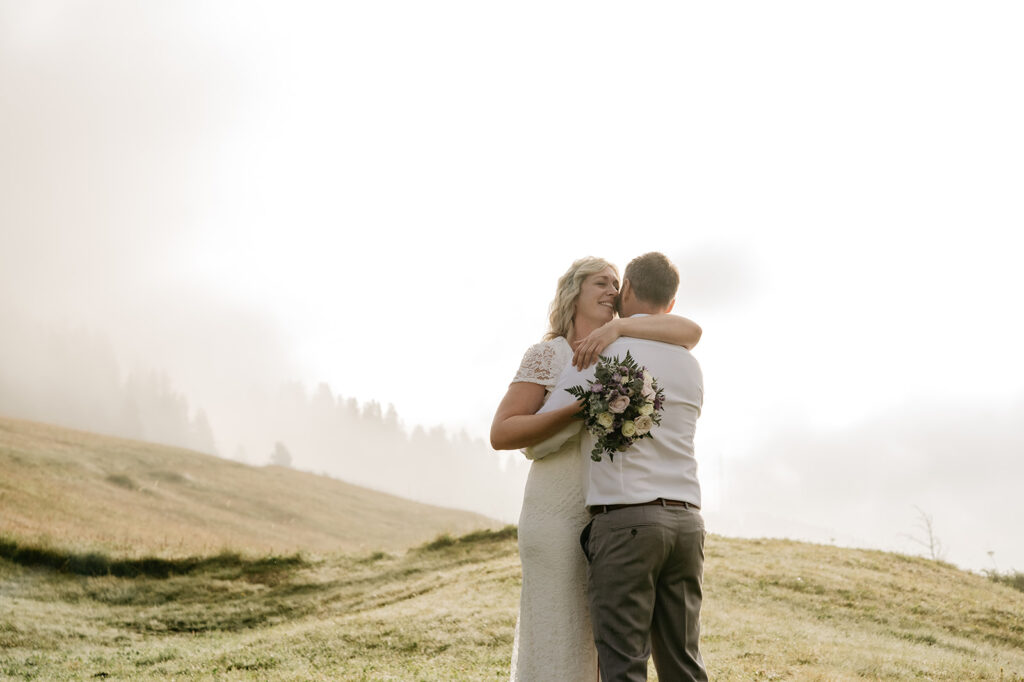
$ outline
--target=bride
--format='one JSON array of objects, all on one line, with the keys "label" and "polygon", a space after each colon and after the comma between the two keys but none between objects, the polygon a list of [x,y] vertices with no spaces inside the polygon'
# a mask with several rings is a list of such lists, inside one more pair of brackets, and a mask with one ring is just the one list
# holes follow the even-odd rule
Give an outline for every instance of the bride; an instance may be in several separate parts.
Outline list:
[{"label": "bride", "polygon": [[638,337],[693,348],[702,332],[694,322],[671,314],[619,319],[615,314],[619,282],[616,268],[603,259],[588,257],[576,261],[558,281],[556,296],[550,307],[550,326],[544,341],[529,348],[495,415],[490,433],[492,448],[500,450],[523,449],[532,462],[525,489],[518,534],[522,571],[521,601],[511,665],[511,681],[542,682],[547,680],[597,682],[598,666],[586,599],[586,563],[579,544],[579,534],[590,518],[584,503],[586,472],[577,434],[553,453],[534,457],[531,448],[571,425],[578,404],[537,415],[564,369],[571,364],[581,367],[592,364],[603,349],[620,336]]}]

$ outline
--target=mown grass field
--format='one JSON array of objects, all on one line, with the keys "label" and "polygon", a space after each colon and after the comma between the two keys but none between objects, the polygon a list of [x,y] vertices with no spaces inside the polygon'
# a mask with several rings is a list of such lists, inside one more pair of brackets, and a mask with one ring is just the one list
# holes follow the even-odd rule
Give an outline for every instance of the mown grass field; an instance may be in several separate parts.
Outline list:
[{"label": "mown grass field", "polygon": [[[483,531],[450,543],[447,539],[403,552],[250,560],[227,556],[171,578],[75,575],[0,560],[0,675],[10,679],[345,680],[497,680],[507,677],[520,579],[514,529]],[[734,540],[711,535],[708,540],[703,642],[707,665],[715,680],[1024,680],[1024,593],[951,566],[920,558],[783,541]]]},{"label": "mown grass field", "polygon": [[[437,535],[458,513],[413,504],[298,472],[254,469],[186,452],[0,419],[0,679],[29,680],[506,680],[521,577],[514,528]],[[923,558],[778,540],[742,540],[708,536],[702,644],[709,672],[719,680],[1024,680],[1024,593],[1007,584]],[[385,504],[387,524],[408,524],[419,539],[400,544],[385,526],[339,520],[341,531],[329,529],[330,519],[354,498],[362,505]],[[259,500],[277,511],[288,510],[293,537],[281,533],[279,516],[260,515]],[[159,471],[175,471],[186,481],[148,486]],[[209,510],[213,522],[184,514],[182,504]],[[243,530],[217,536],[218,524],[227,517]],[[306,505],[274,496],[294,497],[311,490]],[[136,485],[129,486],[108,480],[121,474]],[[189,523],[196,524],[195,538],[188,538]],[[168,544],[171,531],[184,534]]]}]

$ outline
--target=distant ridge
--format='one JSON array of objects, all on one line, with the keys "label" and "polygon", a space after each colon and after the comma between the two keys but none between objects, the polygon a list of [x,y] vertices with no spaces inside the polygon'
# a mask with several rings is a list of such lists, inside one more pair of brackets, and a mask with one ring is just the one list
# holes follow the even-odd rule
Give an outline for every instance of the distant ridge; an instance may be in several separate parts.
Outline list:
[{"label": "distant ridge", "polygon": [[503,525],[477,514],[422,504],[317,475],[274,466],[256,467],[183,449],[101,435],[44,424],[0,417],[0,535],[16,541],[81,551],[96,550],[123,556],[183,556],[216,552],[226,549],[255,553],[323,552],[403,549],[446,532],[458,534]]}]

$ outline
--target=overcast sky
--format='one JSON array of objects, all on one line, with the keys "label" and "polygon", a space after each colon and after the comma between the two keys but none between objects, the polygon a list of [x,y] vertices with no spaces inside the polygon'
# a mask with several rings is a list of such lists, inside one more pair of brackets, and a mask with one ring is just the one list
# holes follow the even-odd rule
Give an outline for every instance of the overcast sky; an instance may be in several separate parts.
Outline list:
[{"label": "overcast sky", "polygon": [[[755,501],[771,506],[774,491],[745,488],[743,471],[787,471],[796,488],[777,482],[790,521],[819,518],[840,491],[886,513],[896,528],[884,541],[840,518],[818,535],[901,549],[897,535],[912,533],[917,504],[947,527],[951,559],[975,567],[1006,556],[1024,570],[1024,550],[1009,527],[978,540],[944,503],[982,504],[1009,477],[1022,476],[1020,422],[1024,420],[1024,316],[1020,315],[1024,169],[1024,9],[1016,2],[703,3],[259,2],[0,2],[0,308],[62,324],[91,326],[109,335],[123,363],[162,366],[198,406],[215,405],[229,385],[245,380],[328,382],[337,393],[394,404],[406,424],[444,424],[482,437],[524,350],[542,336],[557,277],[580,255],[600,255],[623,266],[639,253],[659,249],[679,263],[684,278],[675,310],[698,321],[706,331],[696,352],[705,372],[706,404],[699,431],[709,514],[719,514],[722,532],[757,532]],[[910,457],[920,476],[896,476]]]}]

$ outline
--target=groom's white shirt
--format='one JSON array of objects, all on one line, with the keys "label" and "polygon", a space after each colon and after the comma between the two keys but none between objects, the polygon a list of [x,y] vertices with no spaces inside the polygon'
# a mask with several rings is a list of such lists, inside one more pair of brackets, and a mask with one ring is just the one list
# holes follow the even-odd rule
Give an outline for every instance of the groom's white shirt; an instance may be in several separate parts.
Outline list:
[{"label": "groom's white shirt", "polygon": [[[596,439],[584,430],[581,440],[581,450],[589,465],[589,479],[586,500],[587,505],[643,503],[660,498],[684,501],[700,507],[701,495],[694,452],[694,435],[703,400],[702,372],[696,360],[688,350],[679,346],[647,340],[623,337],[608,346],[601,355],[623,359],[628,350],[637,363],[650,371],[665,394],[661,423],[652,429],[653,438],[639,439],[627,451],[617,453],[611,462],[606,452],[599,463],[589,458]],[[565,389],[577,385],[585,386],[594,379],[595,367],[580,371],[570,365],[561,375],[547,402],[540,411],[545,412],[570,404],[576,400]],[[536,457],[552,452],[581,427],[578,420],[559,434],[531,449]]]}]

